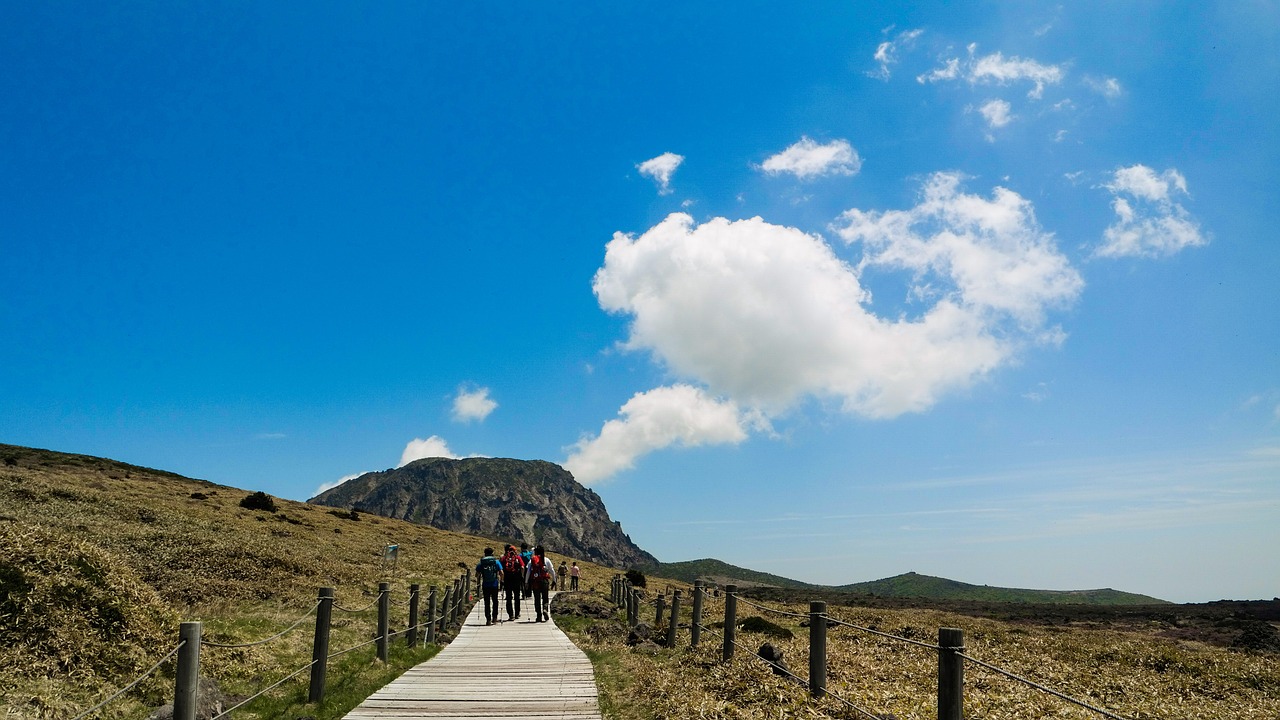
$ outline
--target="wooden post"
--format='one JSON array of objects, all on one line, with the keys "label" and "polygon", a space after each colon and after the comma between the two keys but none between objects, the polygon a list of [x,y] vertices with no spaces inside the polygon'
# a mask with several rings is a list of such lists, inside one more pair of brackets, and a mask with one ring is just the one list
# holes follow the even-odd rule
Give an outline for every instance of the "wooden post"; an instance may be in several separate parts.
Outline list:
[{"label": "wooden post", "polygon": [[390,583],[386,582],[379,583],[378,616],[377,624],[378,640],[376,646],[378,659],[384,662],[388,661],[389,629],[389,617]]},{"label": "wooden post", "polygon": [[963,659],[958,655],[964,651],[964,639],[962,630],[953,628],[939,628],[938,639],[939,650],[938,665],[938,720],[962,720],[963,712]]},{"label": "wooden post", "polygon": [[183,643],[178,653],[175,683],[174,708],[174,720],[195,720],[198,701],[198,688],[202,626],[201,622],[183,622],[180,626],[179,641]]},{"label": "wooden post", "polygon": [[734,645],[736,638],[736,597],[737,585],[725,585],[725,613],[722,657],[726,662],[732,659],[734,651]]},{"label": "wooden post", "polygon": [[664,613],[665,605],[665,596],[660,594],[656,597],[656,608],[654,625],[655,629],[661,625]]},{"label": "wooden post", "polygon": [[[471,569],[469,566],[466,570],[464,584],[465,587],[470,588],[471,573]],[[468,602],[472,601],[473,597],[469,593],[466,599]],[[477,584],[479,584],[480,580],[480,576],[476,576]]]},{"label": "wooden post", "polygon": [[809,685],[811,696],[819,698],[826,694],[827,654],[826,647],[827,633],[826,614],[827,606],[825,602],[813,600],[810,604],[810,612]]},{"label": "wooden post", "polygon": [[453,590],[453,601],[450,606],[450,625],[458,624],[459,609],[461,605],[464,590],[466,589],[462,586],[462,578],[460,577],[454,579]]},{"label": "wooden post", "polygon": [[437,619],[436,615],[437,609],[437,586],[431,585],[428,600],[428,616],[426,643],[430,644],[434,644],[436,640]]},{"label": "wooden post", "polygon": [[417,647],[419,635],[419,600],[420,584],[410,584],[409,617],[407,635],[407,643],[408,647],[413,648]]},{"label": "wooden post", "polygon": [[452,586],[446,586],[439,620],[440,624],[440,631],[444,632],[448,630],[450,619],[450,610],[452,594],[453,590]]},{"label": "wooden post", "polygon": [[670,612],[670,618],[667,630],[667,647],[674,648],[676,643],[679,619],[679,611],[681,595],[681,590],[675,590],[672,597]]},{"label": "wooden post", "polygon": [[308,703],[317,703],[322,701],[324,696],[329,648],[332,608],[334,603],[334,587],[321,587],[319,591],[313,646],[313,663],[311,667],[308,699]]},{"label": "wooden post", "polygon": [[695,580],[693,590],[692,620],[691,623],[691,647],[695,647],[699,644],[700,636],[703,596],[703,585],[701,580]]}]

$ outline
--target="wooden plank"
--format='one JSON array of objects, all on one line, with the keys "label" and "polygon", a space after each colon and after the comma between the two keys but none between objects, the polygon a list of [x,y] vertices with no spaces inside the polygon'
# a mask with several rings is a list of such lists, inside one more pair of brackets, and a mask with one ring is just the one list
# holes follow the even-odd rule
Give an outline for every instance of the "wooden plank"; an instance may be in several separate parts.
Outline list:
[{"label": "wooden plank", "polygon": [[345,716],[345,720],[473,720],[477,718],[520,718],[568,720],[601,720],[593,671],[587,657],[553,624],[520,620],[485,626],[482,603],[476,603],[454,640],[432,659],[409,670],[371,696]]}]

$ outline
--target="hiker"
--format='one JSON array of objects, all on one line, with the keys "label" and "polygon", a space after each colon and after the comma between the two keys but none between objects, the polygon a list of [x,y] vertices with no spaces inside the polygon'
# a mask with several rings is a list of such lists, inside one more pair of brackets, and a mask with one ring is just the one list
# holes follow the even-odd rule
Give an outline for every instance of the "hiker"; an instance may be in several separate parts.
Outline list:
[{"label": "hiker", "polygon": [[501,561],[503,569],[503,584],[508,620],[514,620],[520,617],[521,596],[523,592],[525,564],[513,545],[507,544]]},{"label": "hiker", "polygon": [[534,622],[543,622],[549,620],[549,604],[548,589],[555,578],[555,568],[554,561],[545,557],[545,549],[540,545],[535,548],[534,552],[525,572],[526,587],[530,587],[534,600],[536,618]]},{"label": "hiker", "polygon": [[499,592],[502,582],[502,567],[498,559],[494,557],[492,548],[486,547],[484,551],[484,555],[476,567],[477,577],[481,581],[485,609],[486,625],[492,625],[499,620]]},{"label": "hiker", "polygon": [[[527,542],[522,542],[520,555],[523,561],[526,572],[533,555]],[[523,589],[524,597],[530,599],[532,592],[528,583],[526,582]]]},{"label": "hiker", "polygon": [[576,560],[572,565],[569,572],[571,579],[571,586],[570,590],[575,591],[579,590],[579,582],[580,570]]},{"label": "hiker", "polygon": [[565,585],[568,581],[568,569],[567,564],[563,559],[557,573],[556,583],[561,591],[568,590]]}]

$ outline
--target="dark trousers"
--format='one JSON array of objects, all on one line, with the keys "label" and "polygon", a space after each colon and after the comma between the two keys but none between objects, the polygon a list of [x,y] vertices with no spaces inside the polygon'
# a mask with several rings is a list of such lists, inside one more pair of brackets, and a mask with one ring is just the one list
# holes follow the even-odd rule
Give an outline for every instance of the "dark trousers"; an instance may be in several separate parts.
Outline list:
[{"label": "dark trousers", "polygon": [[486,585],[483,589],[486,623],[498,622],[500,605],[499,600],[499,587],[495,586],[491,587]]},{"label": "dark trousers", "polygon": [[541,620],[545,618],[549,618],[549,596],[547,587],[548,583],[545,580],[535,584],[533,592],[536,620]]},{"label": "dark trousers", "polygon": [[507,578],[504,583],[505,590],[506,608],[508,617],[513,619],[519,617],[520,613],[521,598],[523,593],[523,578],[517,574]]},{"label": "dark trousers", "polygon": [[573,575],[575,576],[571,576],[571,591],[578,591],[579,580],[579,576]]}]

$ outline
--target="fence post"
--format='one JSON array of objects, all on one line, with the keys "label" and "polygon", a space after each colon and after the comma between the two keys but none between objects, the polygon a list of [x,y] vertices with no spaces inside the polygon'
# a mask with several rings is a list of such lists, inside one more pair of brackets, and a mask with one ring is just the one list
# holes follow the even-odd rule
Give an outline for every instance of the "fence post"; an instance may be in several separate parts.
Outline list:
[{"label": "fence post", "polygon": [[826,602],[813,600],[810,604],[810,615],[809,684],[811,696],[818,698],[826,694],[827,655],[826,647],[827,633],[826,613],[827,607]]},{"label": "fence post", "polygon": [[332,608],[334,601],[334,587],[321,587],[319,591],[313,645],[313,663],[311,667],[308,699],[308,703],[317,703],[322,701],[324,696],[329,648]]},{"label": "fence post", "polygon": [[722,655],[724,662],[732,659],[734,651],[734,645],[736,638],[736,599],[737,585],[725,585],[725,614],[723,640],[723,651]]},{"label": "fence post", "polygon": [[407,635],[407,643],[408,647],[413,648],[417,647],[419,634],[419,602],[420,584],[410,584],[409,617]]},{"label": "fence post", "polygon": [[656,608],[654,625],[655,629],[660,626],[663,618],[665,606],[665,595],[659,594],[656,599]]},{"label": "fence post", "polygon": [[681,590],[675,590],[672,597],[670,612],[670,618],[667,630],[667,647],[671,648],[675,647],[678,628],[680,599],[681,599]]},{"label": "fence post", "polygon": [[639,615],[640,611],[641,597],[640,591],[632,586],[629,592],[629,623],[632,628],[638,625],[640,621]]},{"label": "fence post", "polygon": [[431,585],[428,598],[428,606],[426,638],[426,643],[430,644],[434,644],[436,640],[436,626],[437,620],[436,616],[437,604],[437,586]]},{"label": "fence post", "polygon": [[446,586],[439,619],[440,625],[439,629],[442,633],[448,630],[450,604],[453,590],[452,586]]},{"label": "fence post", "polygon": [[174,707],[174,720],[195,720],[198,701],[198,688],[202,626],[201,622],[183,622],[180,626],[179,639],[182,644],[178,654],[175,684]]},{"label": "fence post", "polygon": [[692,618],[691,625],[691,647],[696,647],[700,639],[700,629],[702,612],[703,594],[703,586],[701,580],[695,580],[693,590]]},{"label": "fence post", "polygon": [[959,655],[964,649],[963,630],[952,628],[939,628],[938,639],[938,720],[961,720],[963,703],[963,660]]},{"label": "fence post", "polygon": [[388,661],[388,650],[390,582],[380,582],[379,587],[377,628],[378,638],[376,646],[378,659],[384,662]]}]

